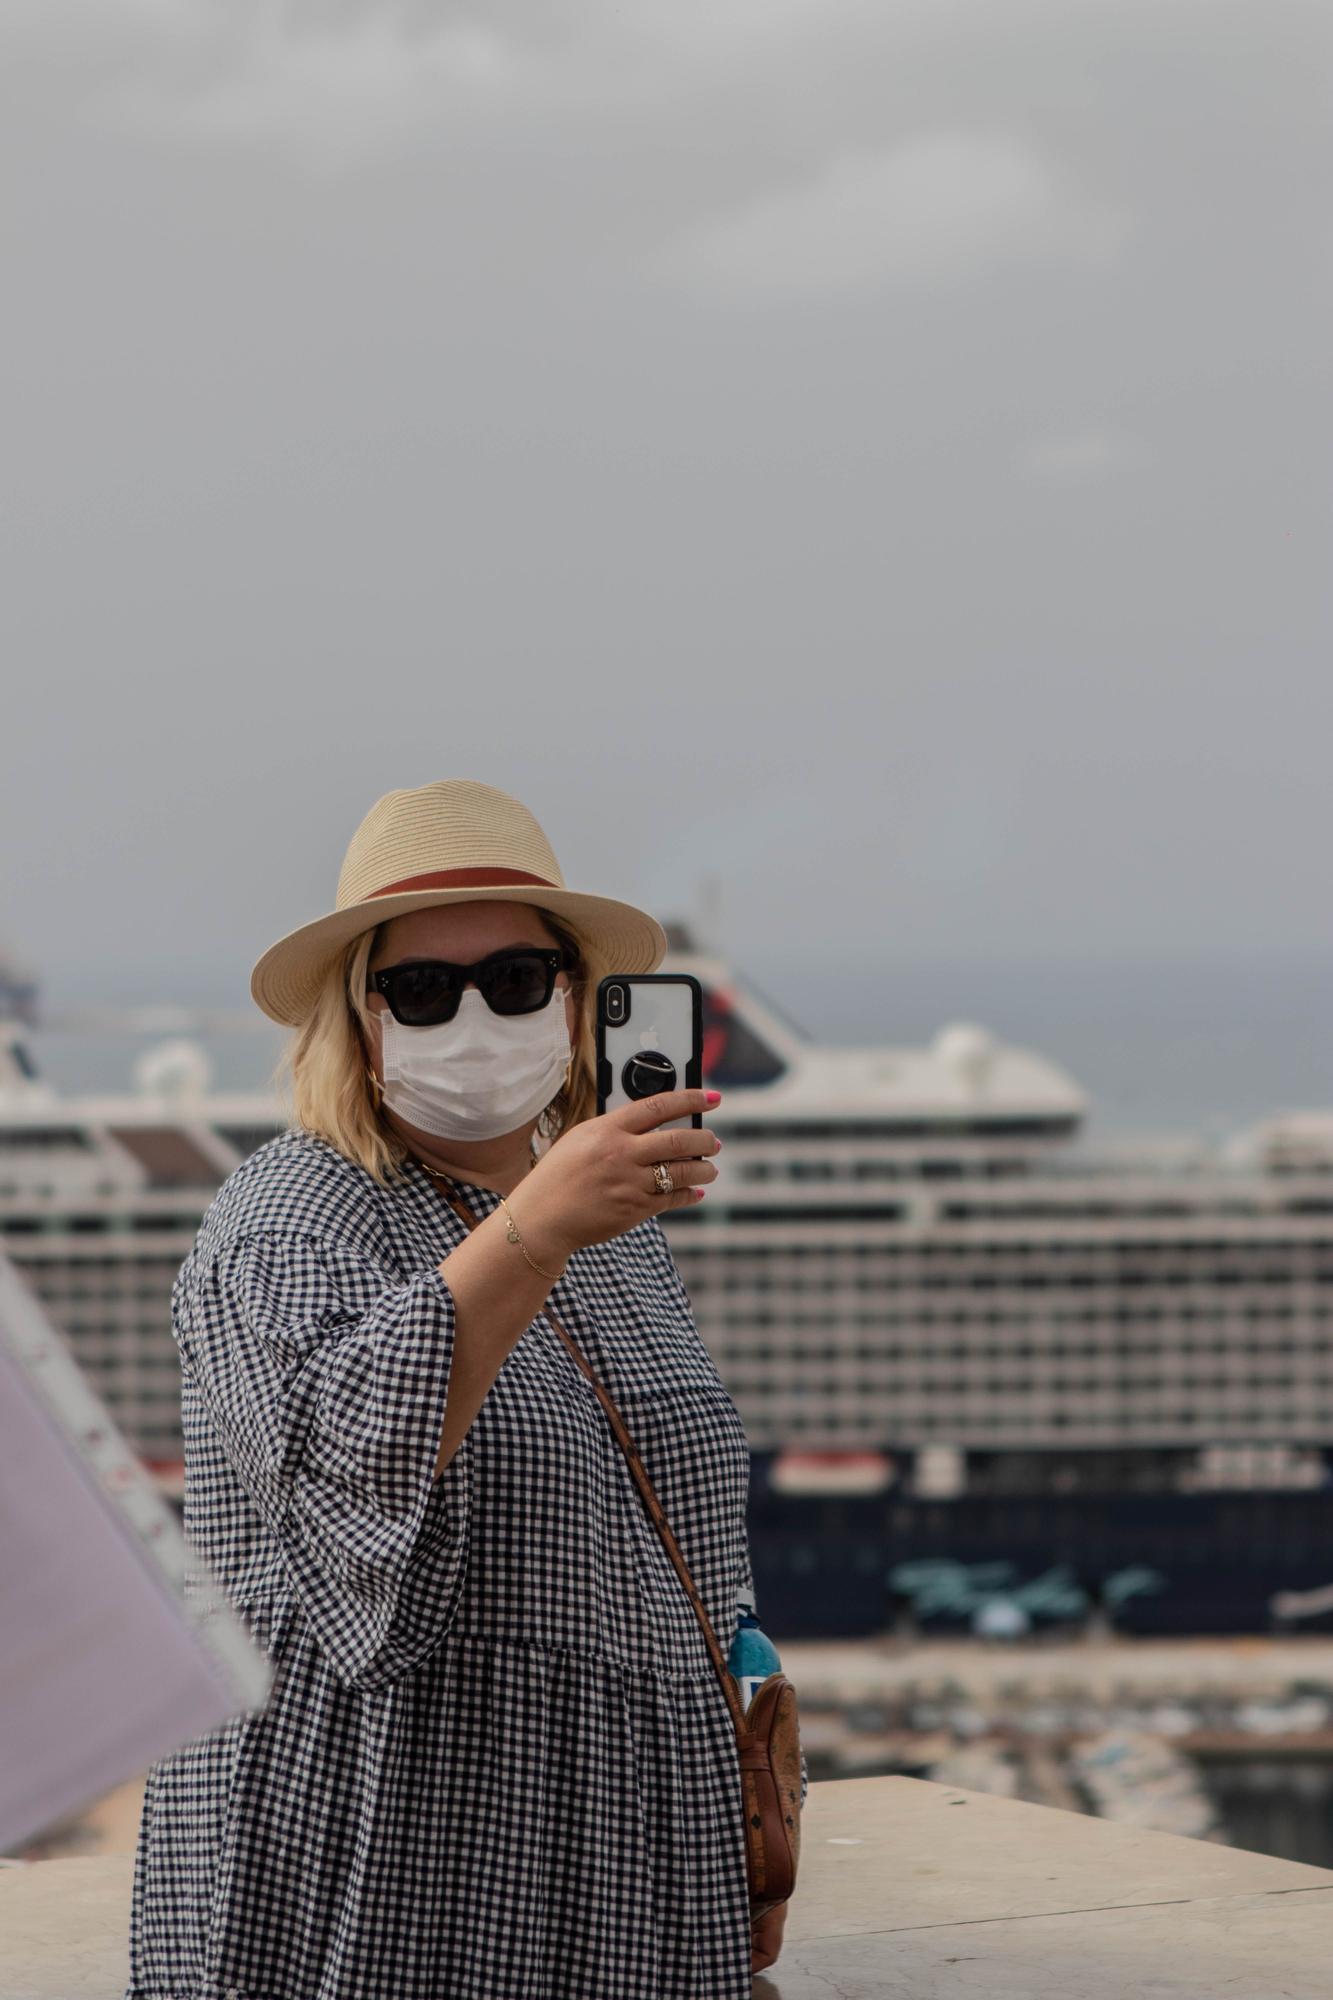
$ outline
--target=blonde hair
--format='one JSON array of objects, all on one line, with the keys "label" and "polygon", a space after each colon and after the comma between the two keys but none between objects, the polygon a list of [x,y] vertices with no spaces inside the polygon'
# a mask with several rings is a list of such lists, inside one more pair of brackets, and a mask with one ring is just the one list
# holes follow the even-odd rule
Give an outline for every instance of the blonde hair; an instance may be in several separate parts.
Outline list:
[{"label": "blonde hair", "polygon": [[[375,1082],[367,1054],[370,1016],[365,995],[369,962],[382,926],[358,936],[330,963],[312,1008],[283,1052],[275,1080],[288,1091],[292,1124],[323,1139],[383,1184],[399,1176],[409,1151],[380,1116]],[[537,909],[541,921],[570,958],[566,968],[578,1012],[569,1077],[537,1119],[537,1136],[546,1144],[596,1112],[594,1003],[598,983],[611,969],[599,952],[545,910]]]}]

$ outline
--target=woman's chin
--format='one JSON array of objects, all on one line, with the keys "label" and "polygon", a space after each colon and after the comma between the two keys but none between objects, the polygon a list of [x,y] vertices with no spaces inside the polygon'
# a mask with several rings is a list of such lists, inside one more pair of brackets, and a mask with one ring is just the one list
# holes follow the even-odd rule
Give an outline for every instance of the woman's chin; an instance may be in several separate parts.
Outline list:
[{"label": "woman's chin", "polygon": [[382,1115],[387,1126],[409,1149],[444,1169],[451,1165],[483,1172],[508,1160],[519,1151],[527,1151],[535,1123],[530,1119],[508,1132],[481,1139],[467,1140],[441,1137],[416,1127],[386,1108]]}]

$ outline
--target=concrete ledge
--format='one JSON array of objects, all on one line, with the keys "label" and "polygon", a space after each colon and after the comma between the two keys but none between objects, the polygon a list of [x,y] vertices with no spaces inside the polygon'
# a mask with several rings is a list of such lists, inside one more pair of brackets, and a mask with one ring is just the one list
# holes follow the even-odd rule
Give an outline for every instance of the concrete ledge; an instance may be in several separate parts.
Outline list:
[{"label": "concrete ledge", "polygon": [[1102,1909],[1092,1918],[1081,1912],[826,1940],[784,1951],[778,1965],[754,1983],[755,2000],[832,2000],[982,2000],[1172,2000],[1327,2000],[1333,1928],[1333,1886],[1327,1889]]},{"label": "concrete ledge", "polygon": [[131,1854],[7,1864],[0,1868],[0,1994],[7,2000],[120,2000],[128,1977],[127,1933],[134,1860]]},{"label": "concrete ledge", "polygon": [[[1029,2000],[1292,2000],[1328,2000],[1333,1949],[1333,1871],[907,1778],[874,1778],[813,1784],[805,1807],[801,1875],[779,1963],[755,1981],[755,2000]],[[0,1866],[0,1992],[6,2000],[118,2000],[124,1985],[132,1856],[124,1855]]]},{"label": "concrete ledge", "polygon": [[828,1782],[811,1787],[803,1822],[801,1875],[779,1963],[755,1981],[755,2000],[1022,2000],[1047,1995],[1067,2000],[1328,2000],[1333,1952],[1333,1871],[905,1777]]}]

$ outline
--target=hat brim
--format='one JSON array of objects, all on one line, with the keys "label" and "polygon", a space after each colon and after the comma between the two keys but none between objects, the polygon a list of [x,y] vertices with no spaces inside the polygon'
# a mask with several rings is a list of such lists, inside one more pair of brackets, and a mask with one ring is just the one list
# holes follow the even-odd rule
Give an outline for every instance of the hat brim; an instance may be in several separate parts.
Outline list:
[{"label": "hat brim", "polygon": [[625,901],[569,890],[522,884],[446,890],[427,889],[374,898],[326,915],[291,932],[268,949],[253,967],[249,989],[255,1002],[269,1018],[285,1026],[299,1026],[307,1017],[334,959],[353,939],[394,917],[414,910],[471,901],[513,901],[548,910],[577,930],[605,957],[609,970],[627,974],[654,972],[669,949],[666,933],[656,919]]}]

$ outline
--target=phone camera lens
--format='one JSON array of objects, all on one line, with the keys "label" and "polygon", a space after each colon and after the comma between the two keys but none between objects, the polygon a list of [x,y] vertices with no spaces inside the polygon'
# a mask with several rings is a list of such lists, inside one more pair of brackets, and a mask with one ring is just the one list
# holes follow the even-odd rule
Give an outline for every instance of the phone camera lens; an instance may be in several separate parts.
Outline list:
[{"label": "phone camera lens", "polygon": [[607,989],[607,1017],[609,1022],[618,1023],[623,1020],[625,1007],[625,989],[617,984]]},{"label": "phone camera lens", "polygon": [[622,1084],[628,1098],[637,1100],[675,1088],[677,1070],[668,1056],[657,1050],[640,1050],[625,1063],[622,1073]]}]

